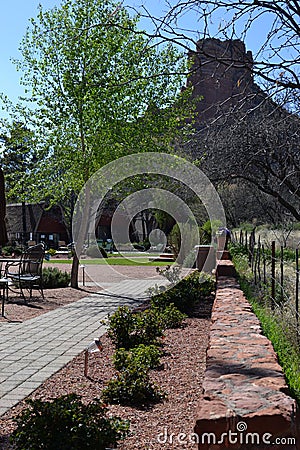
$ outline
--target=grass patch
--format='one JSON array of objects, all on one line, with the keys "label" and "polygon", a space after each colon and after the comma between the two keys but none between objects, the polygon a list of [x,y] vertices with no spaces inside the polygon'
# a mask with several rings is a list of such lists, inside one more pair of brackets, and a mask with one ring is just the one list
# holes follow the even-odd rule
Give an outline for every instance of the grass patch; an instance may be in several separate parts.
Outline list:
[{"label": "grass patch", "polygon": [[252,274],[250,269],[246,262],[245,256],[240,253],[235,255],[233,259],[234,264],[239,276],[239,280],[241,288],[252,307],[261,324],[262,330],[265,336],[271,341],[286,378],[291,394],[300,406],[300,354],[299,350],[287,337],[287,331],[285,326],[272,311],[269,306],[265,306],[265,300],[263,291],[253,285],[252,280]]},{"label": "grass patch", "polygon": [[[107,258],[84,259],[80,261],[80,264],[89,265],[114,265],[137,266],[164,266],[171,265],[170,263],[163,261],[149,261],[148,258],[129,259],[121,257],[112,257],[110,256]],[[72,264],[72,259],[51,259],[50,262],[54,264]]]},{"label": "grass patch", "polygon": [[255,313],[260,321],[264,333],[272,343],[274,349],[278,356],[279,363],[283,369],[291,394],[297,401],[300,406],[300,354],[286,337],[285,332],[281,325],[278,321],[276,317],[272,316],[272,312],[263,307],[256,301],[252,299],[251,304]]}]

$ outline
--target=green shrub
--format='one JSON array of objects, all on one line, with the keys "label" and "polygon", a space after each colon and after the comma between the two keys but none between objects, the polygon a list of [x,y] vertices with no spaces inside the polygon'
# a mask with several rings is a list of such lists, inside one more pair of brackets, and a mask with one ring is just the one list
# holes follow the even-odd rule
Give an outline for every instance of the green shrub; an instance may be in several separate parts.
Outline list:
[{"label": "green shrub", "polygon": [[140,243],[144,248],[146,251],[150,249],[151,245],[149,239],[146,239],[141,242]]},{"label": "green shrub", "polygon": [[117,350],[114,355],[114,367],[119,371],[123,371],[127,369],[134,364],[138,369],[150,368],[152,369],[158,367],[160,362],[161,351],[159,349],[156,345],[147,345],[141,344],[138,346],[133,348],[129,351],[122,348]]},{"label": "green shrub", "polygon": [[248,257],[249,253],[245,246],[239,243],[229,243],[228,247],[231,257],[244,256]]},{"label": "green shrub", "polygon": [[156,344],[159,337],[163,336],[163,332],[161,318],[157,312],[149,310],[139,313],[132,313],[129,307],[125,306],[120,306],[116,312],[108,317],[108,335],[116,347],[117,348],[123,348],[127,350],[140,344]]},{"label": "green shrub", "polygon": [[210,295],[215,288],[215,282],[213,277],[203,272],[194,271],[187,277],[181,280],[175,287],[152,297],[152,304],[162,310],[172,303],[182,312],[185,313],[189,313],[200,300]]},{"label": "green shrub", "polygon": [[114,361],[115,367],[119,372],[116,378],[111,379],[102,393],[102,399],[106,402],[110,403],[139,405],[147,403],[160,401],[164,396],[157,386],[149,381],[149,371],[151,367],[158,365],[160,353],[156,346],[152,345],[148,346],[144,345],[140,345],[129,351],[123,349],[119,349],[114,356]]},{"label": "green shrub", "polygon": [[180,251],[181,245],[181,234],[180,229],[178,223],[175,223],[168,237],[168,243],[171,247],[176,258],[177,258],[178,255]]},{"label": "green shrub", "polygon": [[158,338],[161,338],[163,335],[163,326],[162,319],[161,315],[158,310],[152,309],[154,308],[149,308],[142,312],[135,315],[136,323],[133,338],[133,347],[142,344],[149,345],[154,344],[158,344]]},{"label": "green shrub", "polygon": [[65,271],[60,271],[59,269],[50,267],[48,268],[44,268],[43,271],[43,286],[45,289],[58,288],[63,288],[68,286],[71,278],[69,273]]},{"label": "green shrub", "polygon": [[56,250],[52,248],[51,248],[45,252],[51,256],[54,256],[56,254]]},{"label": "green shrub", "polygon": [[207,220],[199,229],[200,237],[200,241],[202,245],[209,244],[211,243],[212,237],[212,228],[210,220]]},{"label": "green shrub", "polygon": [[119,440],[124,438],[128,432],[129,425],[127,421],[124,421],[116,417],[107,417],[106,412],[108,411],[101,404],[99,400],[95,400],[87,405],[82,404],[80,397],[74,394],[71,394],[57,398],[52,401],[28,400],[29,408],[23,411],[16,419],[17,427],[11,436],[11,440],[16,450],[80,450],[84,449],[103,450],[116,444]]},{"label": "green shrub", "polygon": [[[164,329],[180,328],[182,325],[183,320],[187,317],[187,315],[181,312],[174,304],[175,303],[172,303],[168,305],[163,309],[158,311],[161,317],[161,320],[163,328]],[[154,305],[153,308],[155,308]]]},{"label": "green shrub", "polygon": [[127,370],[118,374],[117,378],[111,379],[102,393],[102,398],[106,403],[129,405],[138,405],[150,403],[155,403],[160,401],[166,396],[155,384],[151,383],[147,375],[139,373],[133,369],[131,371]]},{"label": "green shrub", "polygon": [[98,245],[90,245],[86,250],[86,255],[93,258],[98,258],[102,257],[104,258],[108,258],[108,255],[104,248]]},{"label": "green shrub", "polygon": [[135,322],[136,320],[129,307],[125,306],[120,306],[114,314],[108,316],[107,325],[108,323],[108,335],[112,341],[116,348],[123,348],[127,350],[132,346],[132,334],[135,328]]},{"label": "green shrub", "polygon": [[2,255],[5,256],[12,256],[13,254],[16,256],[20,256],[22,253],[22,248],[17,246],[7,245],[9,246],[6,246],[2,247]]},{"label": "green shrub", "polygon": [[203,225],[199,228],[200,242],[202,245],[211,244],[212,240],[212,237],[215,236],[218,230],[222,225],[222,222],[219,220],[213,220],[212,222],[209,220],[202,224]]},{"label": "green shrub", "polygon": [[202,299],[210,295],[215,289],[215,278],[207,273],[195,270],[189,276],[182,280],[186,285],[187,289],[189,288],[193,290],[194,295],[198,298],[200,296],[201,300]]}]

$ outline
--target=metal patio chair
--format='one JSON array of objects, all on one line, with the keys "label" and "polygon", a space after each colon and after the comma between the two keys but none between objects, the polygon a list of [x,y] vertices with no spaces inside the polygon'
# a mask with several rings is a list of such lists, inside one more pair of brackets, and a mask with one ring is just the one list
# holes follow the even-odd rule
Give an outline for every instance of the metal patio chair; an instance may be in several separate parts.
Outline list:
[{"label": "metal patio chair", "polygon": [[32,297],[32,289],[38,289],[44,300],[42,273],[42,268],[45,251],[45,247],[43,243],[41,243],[34,246],[28,247],[22,254],[19,262],[13,262],[6,265],[6,277],[10,279],[13,283],[19,287],[21,295],[26,303],[25,289],[29,292],[30,300]]},{"label": "metal patio chair", "polygon": [[5,302],[7,302],[8,296],[8,288],[11,281],[10,279],[6,277],[5,273],[5,269],[3,269],[3,264],[1,261],[0,266],[0,288],[1,308],[1,316],[4,317],[6,316],[4,314]]}]

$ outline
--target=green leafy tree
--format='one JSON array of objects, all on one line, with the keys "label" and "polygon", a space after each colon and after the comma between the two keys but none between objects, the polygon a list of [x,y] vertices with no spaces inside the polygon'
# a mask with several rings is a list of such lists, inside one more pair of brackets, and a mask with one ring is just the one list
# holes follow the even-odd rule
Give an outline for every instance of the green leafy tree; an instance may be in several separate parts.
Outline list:
[{"label": "green leafy tree", "polygon": [[0,140],[3,145],[3,151],[1,155],[1,163],[5,176],[6,191],[8,200],[13,201],[24,201],[25,197],[24,192],[24,185],[30,185],[30,181],[28,178],[34,167],[36,160],[36,156],[34,150],[33,140],[34,136],[32,132],[21,122],[14,122],[6,128],[6,132],[0,135]]},{"label": "green leafy tree", "polygon": [[[127,10],[112,0],[63,0],[61,5],[45,12],[40,5],[36,20],[31,18],[31,23],[20,47],[22,59],[16,62],[18,68],[23,74],[22,82],[27,95],[18,106],[13,109],[12,116],[23,120],[35,133],[35,147],[38,157],[38,164],[35,169],[32,197],[36,200],[46,197],[53,203],[69,204],[71,192],[76,196],[84,184],[95,171],[110,161],[130,153],[149,151],[168,151],[185,136],[186,118],[192,116],[187,103],[189,91],[180,92],[186,57],[169,44],[161,49],[149,44],[149,40],[137,28],[138,18],[130,16]],[[72,286],[77,288],[78,260],[75,255],[72,271]],[[73,211],[69,209],[70,220]]]}]

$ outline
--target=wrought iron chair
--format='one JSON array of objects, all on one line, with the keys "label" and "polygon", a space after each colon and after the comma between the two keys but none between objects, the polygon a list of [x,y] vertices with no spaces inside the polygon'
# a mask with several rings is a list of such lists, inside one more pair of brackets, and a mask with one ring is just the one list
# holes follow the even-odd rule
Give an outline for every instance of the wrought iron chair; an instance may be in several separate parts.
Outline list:
[{"label": "wrought iron chair", "polygon": [[[44,300],[43,286],[42,273],[42,266],[45,253],[45,248],[43,242],[34,246],[30,247],[24,251],[19,262],[15,263],[13,262],[8,264],[6,268],[6,277],[11,279],[13,283],[17,285],[20,289],[21,295],[26,302],[25,290],[29,291],[30,299],[32,298],[32,292],[33,288],[37,288],[41,294]],[[12,271],[13,266],[16,270]]]},{"label": "wrought iron chair", "polygon": [[7,301],[8,297],[8,287],[11,282],[9,278],[7,278],[5,274],[5,270],[3,270],[2,263],[0,265],[0,288],[1,308],[1,315],[2,317],[6,316],[4,314],[5,302]]}]

